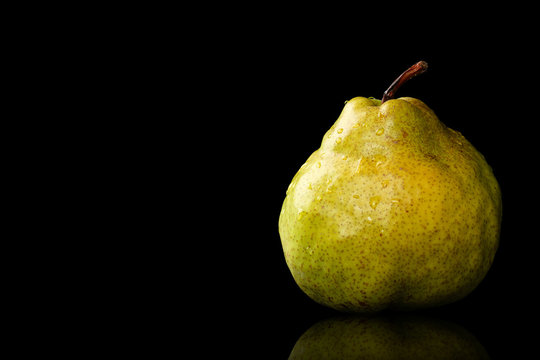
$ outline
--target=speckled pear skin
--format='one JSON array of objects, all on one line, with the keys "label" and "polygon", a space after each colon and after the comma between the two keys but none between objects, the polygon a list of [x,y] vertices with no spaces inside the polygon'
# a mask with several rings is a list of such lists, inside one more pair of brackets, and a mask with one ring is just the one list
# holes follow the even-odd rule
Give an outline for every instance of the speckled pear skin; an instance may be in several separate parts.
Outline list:
[{"label": "speckled pear skin", "polygon": [[491,169],[482,155],[458,132],[446,127],[422,101],[408,97],[389,100],[384,103],[372,98],[357,97],[347,102],[340,116],[324,137],[320,148],[313,153],[294,177],[288,189],[279,218],[279,231],[286,262],[296,282],[303,291],[316,302],[342,311],[368,313],[386,309],[411,309],[443,305],[465,297],[481,282],[492,264],[498,245],[502,212],[500,189]]},{"label": "speckled pear skin", "polygon": [[489,359],[489,355],[475,337],[465,329],[455,324],[444,321],[414,316],[406,316],[394,318],[388,317],[354,317],[348,317],[327,319],[317,323],[307,330],[297,341],[290,355],[288,360],[347,360],[368,359],[372,360],[395,359],[406,360],[404,359],[419,360],[425,359],[472,360]]}]

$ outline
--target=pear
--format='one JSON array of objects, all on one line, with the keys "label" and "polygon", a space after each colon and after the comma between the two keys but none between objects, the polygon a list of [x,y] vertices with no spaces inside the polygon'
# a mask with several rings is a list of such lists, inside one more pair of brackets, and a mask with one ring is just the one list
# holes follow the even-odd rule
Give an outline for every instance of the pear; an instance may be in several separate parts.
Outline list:
[{"label": "pear", "polygon": [[347,312],[371,313],[386,309],[411,309],[438,306],[462,299],[482,281],[492,264],[499,242],[502,208],[500,188],[487,161],[460,133],[445,126],[428,106],[418,99],[409,97],[393,98],[394,93],[404,82],[427,69],[426,62],[419,62],[403,73],[384,94],[383,99],[356,97],[348,101],[338,119],[324,136],[320,148],[313,153],[295,175],[288,189],[279,218],[279,232],[286,262],[298,286],[313,300],[328,307]]}]

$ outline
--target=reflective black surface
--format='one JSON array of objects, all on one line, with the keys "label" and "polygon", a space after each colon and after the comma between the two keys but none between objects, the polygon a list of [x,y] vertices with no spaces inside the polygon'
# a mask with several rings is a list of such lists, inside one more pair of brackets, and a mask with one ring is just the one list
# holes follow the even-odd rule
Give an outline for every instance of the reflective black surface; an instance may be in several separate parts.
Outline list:
[{"label": "reflective black surface", "polygon": [[339,317],[327,319],[318,322],[310,328],[299,338],[291,352],[289,359],[339,359],[343,360],[358,359],[456,359],[489,359],[487,352],[476,338],[468,331],[454,323],[411,315],[364,317],[358,316]]},{"label": "reflective black surface", "polygon": [[[371,352],[381,351],[379,358],[384,359],[385,354],[403,354],[403,358],[464,359],[487,359],[527,358],[536,345],[538,315],[533,303],[527,302],[510,302],[505,300],[501,303],[475,297],[442,308],[403,313],[385,312],[369,317],[343,314],[317,305],[303,295],[294,293],[275,295],[269,294],[254,296],[252,292],[234,294],[229,299],[230,303],[220,302],[219,306],[225,306],[225,312],[212,312],[196,322],[200,339],[209,339],[230,353],[242,358],[248,358],[254,354],[260,354],[264,358],[286,359],[293,354],[298,358],[319,358],[315,354],[333,354],[331,359],[338,355],[345,359]],[[367,349],[354,344],[367,341],[374,344],[375,349]],[[382,343],[391,337],[393,346],[384,353]],[[319,340],[309,340],[310,332],[316,332]],[[445,356],[436,357],[437,351],[443,351]],[[457,345],[463,350],[452,353]],[[365,357],[375,359],[379,357]]]},{"label": "reflective black surface", "polygon": [[[315,303],[296,286],[280,254],[281,248],[275,245],[267,247],[270,254],[232,264],[214,278],[212,296],[196,301],[198,307],[202,305],[203,312],[196,325],[204,336],[208,336],[230,353],[242,358],[248,358],[254,354],[263,354],[262,358],[287,359],[307,331],[317,324],[345,317],[354,323],[358,317],[341,313]],[[399,325],[401,321],[406,322],[411,319],[423,319],[419,322],[449,324],[451,328],[467,334],[467,344],[480,354],[478,358],[500,359],[515,358],[527,358],[536,345],[536,329],[539,318],[533,279],[529,273],[520,271],[531,268],[532,264],[517,264],[501,251],[484,281],[467,297],[455,303],[441,307],[404,313],[385,311],[370,317],[374,323],[386,321],[390,324],[397,323],[398,330],[393,331],[393,325],[388,325],[390,335],[401,339],[403,348],[407,348],[408,327]],[[353,351],[348,341],[355,342],[364,335],[335,339],[335,346],[344,349],[337,351]],[[420,346],[424,341],[417,340],[413,348],[424,347],[424,357],[429,358],[430,351],[435,352],[436,347],[425,340],[425,346]],[[422,331],[426,334],[433,329],[435,337],[437,330],[428,326]],[[532,255],[526,254],[521,258],[530,262]],[[393,353],[401,351],[401,347],[395,347]],[[278,260],[270,260],[274,254]],[[433,357],[433,359],[453,357]]]}]

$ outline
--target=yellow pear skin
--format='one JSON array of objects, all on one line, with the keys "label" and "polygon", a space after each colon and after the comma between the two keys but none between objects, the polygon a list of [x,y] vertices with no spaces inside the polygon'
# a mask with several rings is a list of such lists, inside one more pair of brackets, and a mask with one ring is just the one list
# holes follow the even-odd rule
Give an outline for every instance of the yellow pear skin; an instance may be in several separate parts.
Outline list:
[{"label": "yellow pear skin", "polygon": [[460,133],[445,126],[428,106],[418,99],[407,97],[382,101],[371,98],[357,97],[347,102],[340,116],[324,137],[320,148],[312,154],[294,177],[288,189],[279,218],[279,231],[286,262],[296,282],[303,291],[316,302],[341,311],[369,313],[386,309],[410,309],[436,306],[453,302],[466,296],[481,282],[492,264],[498,245],[502,211],[500,188],[487,161]]}]

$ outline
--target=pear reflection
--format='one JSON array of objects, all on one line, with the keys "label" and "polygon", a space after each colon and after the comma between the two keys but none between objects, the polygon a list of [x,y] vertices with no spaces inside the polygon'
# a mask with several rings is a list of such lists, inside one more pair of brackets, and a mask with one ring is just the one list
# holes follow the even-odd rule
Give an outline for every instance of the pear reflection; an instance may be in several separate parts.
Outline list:
[{"label": "pear reflection", "polygon": [[318,322],[306,331],[297,341],[288,359],[339,359],[343,360],[354,359],[458,359],[489,359],[487,352],[472,334],[458,325],[444,321],[408,315],[406,316],[380,317],[367,318],[351,316],[328,319]]}]

